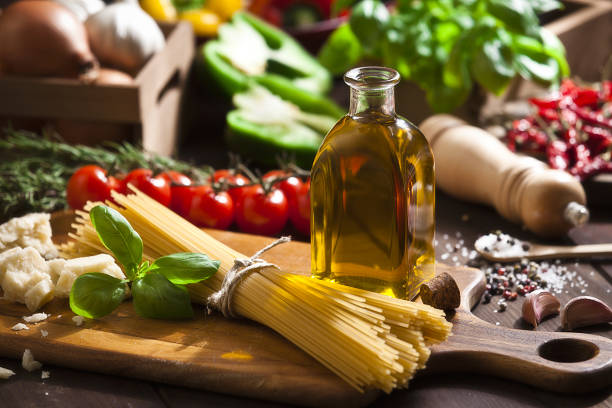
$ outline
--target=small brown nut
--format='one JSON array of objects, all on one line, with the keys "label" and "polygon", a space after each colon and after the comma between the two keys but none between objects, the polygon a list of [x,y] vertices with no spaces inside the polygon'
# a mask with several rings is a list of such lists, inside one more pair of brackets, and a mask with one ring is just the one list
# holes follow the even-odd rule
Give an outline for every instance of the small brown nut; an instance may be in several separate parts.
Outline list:
[{"label": "small brown nut", "polygon": [[572,330],[576,328],[605,323],[612,322],[612,309],[602,301],[594,297],[588,296],[580,296],[572,299],[566,304],[562,312],[562,325],[567,330]]},{"label": "small brown nut", "polygon": [[529,323],[535,328],[540,323],[542,319],[550,315],[559,313],[560,307],[560,302],[555,296],[548,291],[544,290],[538,290],[528,294],[525,299],[522,306],[522,318]]},{"label": "small brown nut", "polygon": [[445,272],[438,275],[429,281],[423,284],[420,289],[420,296],[423,303],[438,309],[449,310],[459,307],[460,303],[460,292],[456,282],[452,276]]}]

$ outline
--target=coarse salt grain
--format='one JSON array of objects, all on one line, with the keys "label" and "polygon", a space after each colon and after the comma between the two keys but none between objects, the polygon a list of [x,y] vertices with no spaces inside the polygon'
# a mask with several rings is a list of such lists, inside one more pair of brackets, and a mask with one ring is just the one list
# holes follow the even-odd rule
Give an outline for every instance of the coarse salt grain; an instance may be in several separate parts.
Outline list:
[{"label": "coarse salt grain", "polygon": [[492,233],[479,237],[476,241],[474,245],[477,250],[490,253],[496,257],[521,257],[526,254],[522,241],[503,233]]},{"label": "coarse salt grain", "polygon": [[76,325],[77,326],[81,326],[84,322],[84,317],[80,316],[77,315],[72,318],[72,320]]},{"label": "coarse salt grain", "polygon": [[41,379],[46,379],[50,378],[50,372],[48,371],[42,371],[41,374]]},{"label": "coarse salt grain", "polygon": [[48,331],[43,329],[41,329],[40,332],[42,337],[47,337],[48,335]]}]

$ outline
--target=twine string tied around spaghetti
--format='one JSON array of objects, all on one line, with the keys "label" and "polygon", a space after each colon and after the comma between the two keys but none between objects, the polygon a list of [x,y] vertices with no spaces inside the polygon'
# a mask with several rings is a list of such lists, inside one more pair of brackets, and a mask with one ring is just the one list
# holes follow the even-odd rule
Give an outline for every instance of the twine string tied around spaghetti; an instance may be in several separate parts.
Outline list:
[{"label": "twine string tied around spaghetti", "polygon": [[239,259],[235,259],[232,267],[226,274],[224,278],[220,289],[209,296],[207,300],[207,305],[209,313],[214,309],[218,310],[226,317],[239,317],[234,313],[233,306],[233,298],[235,290],[245,277],[254,272],[258,272],[266,267],[271,267],[280,269],[277,265],[266,261],[260,258],[261,255],[279,244],[286,243],[292,239],[288,236],[283,236],[258,251],[249,258]]}]

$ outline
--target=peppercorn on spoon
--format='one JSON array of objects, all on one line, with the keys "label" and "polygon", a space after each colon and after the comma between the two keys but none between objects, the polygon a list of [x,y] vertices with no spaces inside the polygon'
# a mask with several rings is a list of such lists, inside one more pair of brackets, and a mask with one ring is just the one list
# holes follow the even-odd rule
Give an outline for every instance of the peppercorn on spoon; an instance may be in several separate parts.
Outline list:
[{"label": "peppercorn on spoon", "polygon": [[515,251],[505,254],[504,251],[496,251],[492,250],[487,247],[475,246],[476,251],[484,258],[490,261],[499,262],[511,262],[518,261],[525,258],[531,260],[570,258],[599,257],[612,257],[612,243],[596,244],[565,246],[561,246],[538,244],[533,244],[522,240],[521,244],[523,251],[518,253]]}]

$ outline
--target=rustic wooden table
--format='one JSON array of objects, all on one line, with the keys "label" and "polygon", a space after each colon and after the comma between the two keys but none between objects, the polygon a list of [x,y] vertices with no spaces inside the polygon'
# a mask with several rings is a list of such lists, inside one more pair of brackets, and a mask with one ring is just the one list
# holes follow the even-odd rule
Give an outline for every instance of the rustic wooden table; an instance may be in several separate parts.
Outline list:
[{"label": "rustic wooden table", "polygon": [[[280,406],[272,403],[251,400],[196,390],[52,366],[45,366],[52,376],[46,380],[41,380],[39,372],[29,373],[22,369],[18,360],[0,358],[0,366],[14,370],[17,374],[8,381],[0,381],[0,406],[13,407],[105,407],[174,407],[207,406],[239,407],[247,405],[251,407]],[[575,395],[557,394],[536,389],[527,385],[500,379],[466,373],[447,375],[428,375],[424,373],[411,382],[409,390],[398,391],[381,397],[371,406],[376,407],[407,406],[432,407],[496,406],[571,407],[612,406],[611,388],[587,394]],[[476,237],[491,230],[499,229],[523,239],[535,239],[532,235],[505,221],[489,208],[461,202],[439,192],[437,198],[437,257],[448,263],[465,263],[463,247],[470,248]],[[572,261],[566,264],[570,271],[575,271],[586,283],[575,287],[567,285],[566,292],[560,295],[562,303],[582,292],[612,301],[611,288],[612,261],[592,263]],[[593,222],[581,229],[572,231],[569,236],[576,242],[612,242],[612,213],[607,209],[594,209]],[[502,326],[526,329],[519,317],[521,300],[508,304],[508,309],[502,313],[496,313],[496,302],[477,305],[474,311],[476,315],[490,322],[498,322]],[[537,330],[559,330],[559,316],[544,322]],[[612,337],[612,331],[609,325],[590,329],[590,333]]]}]

